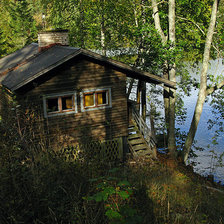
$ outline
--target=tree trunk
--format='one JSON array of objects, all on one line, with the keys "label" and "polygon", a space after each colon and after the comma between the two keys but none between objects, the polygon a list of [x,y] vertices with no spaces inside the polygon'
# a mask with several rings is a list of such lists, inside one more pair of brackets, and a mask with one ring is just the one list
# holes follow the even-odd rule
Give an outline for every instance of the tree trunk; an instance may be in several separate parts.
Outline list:
[{"label": "tree trunk", "polygon": [[203,108],[204,103],[207,95],[207,73],[210,56],[210,50],[212,41],[213,33],[214,33],[216,20],[219,1],[220,0],[214,0],[210,22],[206,38],[205,48],[204,51],[202,69],[200,77],[200,87],[197,102],[192,120],[190,128],[183,150],[183,161],[186,163],[187,160],[189,155],[192,144],[193,143],[196,132]]},{"label": "tree trunk", "polygon": [[[141,105],[141,110],[142,114],[141,114],[144,120],[146,119],[146,82],[139,80],[138,83],[138,95],[137,100],[139,104],[139,115],[140,113],[140,107]],[[135,64],[137,67],[139,66],[143,69],[145,65],[145,59],[141,56],[144,54],[145,48],[144,50],[144,45],[145,33],[143,33],[141,39],[139,47],[140,57],[138,57],[135,63]],[[145,12],[144,7],[141,13],[142,15],[142,21],[144,25],[146,21],[145,15]],[[142,4],[144,5],[146,1],[145,0],[141,0]]]},{"label": "tree trunk", "polygon": [[156,0],[152,0],[152,4],[153,12],[155,27],[159,34],[162,40],[162,41],[164,45],[167,41],[167,38],[164,33],[161,27],[159,13],[158,9],[157,2]]},{"label": "tree trunk", "polygon": [[132,88],[134,84],[134,80],[135,79],[131,78],[128,89],[127,94],[127,99],[129,99],[132,89]]},{"label": "tree trunk", "polygon": [[[168,134],[169,132],[168,139],[168,146],[169,152],[172,157],[176,157],[176,149],[175,130],[175,108],[176,94],[176,90],[170,88],[169,93],[169,123],[168,130],[169,128]],[[169,39],[171,44],[170,48],[171,50],[174,49],[175,45],[175,0],[169,0]],[[171,62],[169,65],[169,80],[175,82],[176,82],[176,67],[175,63]]]},{"label": "tree trunk", "polygon": [[79,5],[80,3],[80,24],[81,22],[80,27],[80,35],[81,39],[80,37],[81,42],[80,44],[83,49],[85,46],[85,33],[84,29],[85,31],[84,26],[85,16],[83,6],[83,2],[84,1],[80,0]]},{"label": "tree trunk", "polygon": [[[167,137],[169,140],[169,134],[170,130],[169,125],[170,127],[170,119],[171,119],[169,115],[170,111],[170,88],[168,87],[164,87],[163,92],[164,105],[165,115],[165,124],[167,131]],[[159,13],[158,9],[157,2],[156,0],[152,0],[152,4],[153,12],[155,27],[161,38],[162,42],[162,43],[164,46],[167,42],[167,35],[166,37],[161,27]],[[169,72],[168,63],[166,60],[163,66],[163,77],[167,79],[169,79]],[[174,31],[175,33],[175,30]]]},{"label": "tree trunk", "polygon": [[104,17],[102,14],[101,27],[101,41],[102,55],[105,56],[106,56],[105,40],[105,28],[104,21]]},{"label": "tree trunk", "polygon": [[101,0],[101,8],[102,6],[101,11],[101,43],[102,55],[105,56],[106,56],[106,52],[105,37],[105,30],[106,32],[105,25],[104,10],[104,0]]},{"label": "tree trunk", "polygon": [[[167,129],[168,132],[169,120],[169,87],[165,87],[164,85],[163,93],[163,97],[165,112],[165,125]],[[163,79],[164,78],[168,80],[169,79],[168,68],[167,70],[167,65],[164,65],[163,75]],[[168,136],[168,133],[167,134]]]}]

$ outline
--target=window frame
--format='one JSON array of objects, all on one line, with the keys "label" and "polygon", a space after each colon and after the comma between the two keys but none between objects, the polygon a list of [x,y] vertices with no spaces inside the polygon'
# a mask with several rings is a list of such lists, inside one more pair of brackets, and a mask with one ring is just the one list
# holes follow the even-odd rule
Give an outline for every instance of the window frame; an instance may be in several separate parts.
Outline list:
[{"label": "window frame", "polygon": [[[81,105],[81,110],[82,112],[96,110],[100,109],[111,108],[112,106],[111,88],[109,87],[105,88],[101,88],[89,89],[83,90],[80,94],[81,101],[80,99]],[[102,92],[106,92],[106,99],[107,103],[105,104],[98,104],[98,98],[97,94]],[[93,93],[94,105],[92,106],[85,106],[85,95],[89,95],[88,94],[92,95]]]},{"label": "window frame", "polygon": [[[45,118],[50,117],[58,116],[63,115],[77,113],[78,111],[77,99],[77,95],[76,91],[72,91],[74,92],[65,92],[56,94],[52,94],[44,95],[43,98],[44,116]],[[56,98],[58,99],[58,110],[53,112],[48,112],[47,109],[48,108],[47,104],[47,100],[49,99],[53,99]],[[62,107],[62,98],[67,96],[72,96],[72,109],[63,110]]]}]

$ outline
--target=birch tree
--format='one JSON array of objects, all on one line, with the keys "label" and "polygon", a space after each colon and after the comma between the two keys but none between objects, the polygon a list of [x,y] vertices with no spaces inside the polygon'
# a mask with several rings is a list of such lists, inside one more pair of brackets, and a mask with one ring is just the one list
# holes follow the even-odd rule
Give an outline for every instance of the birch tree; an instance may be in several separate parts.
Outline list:
[{"label": "birch tree", "polygon": [[224,82],[222,82],[212,87],[208,88],[207,81],[207,74],[210,57],[210,53],[212,42],[212,40],[215,29],[217,14],[218,10],[219,0],[214,0],[209,27],[208,30],[206,40],[204,51],[202,69],[200,76],[200,87],[197,102],[191,124],[185,143],[183,150],[183,161],[186,163],[187,160],[189,155],[190,151],[198,126],[199,121],[202,113],[204,103],[207,96],[212,93],[217,89],[221,88],[224,84]]},{"label": "birch tree", "polygon": [[[211,14],[210,23],[208,28],[205,42],[205,46],[203,56],[203,62],[202,71],[200,77],[200,86],[198,98],[193,118],[192,119],[191,126],[186,139],[183,150],[183,161],[186,162],[194,139],[204,104],[206,97],[212,93],[217,89],[222,88],[224,84],[224,82],[221,82],[211,87],[208,87],[207,82],[207,73],[212,43],[212,39],[215,29],[219,0],[214,0]],[[155,0],[151,0],[152,4],[154,21],[155,27],[157,31],[160,36],[163,45],[169,43],[171,50],[175,48],[175,0],[168,0],[168,22],[169,26],[168,33],[167,37],[162,29],[159,14],[158,5],[159,3]],[[176,152],[175,145],[175,127],[174,123],[175,119],[175,90],[168,89],[164,89],[164,100],[166,115],[166,120],[168,124],[168,148],[171,155],[175,156]],[[167,65],[165,62],[163,72],[165,78],[167,74],[170,81],[175,81],[175,70],[176,66],[174,60],[172,64],[167,61]],[[194,21],[180,16],[177,18],[192,24],[205,36],[204,30]],[[166,75],[166,68],[169,71]],[[200,43],[204,43],[201,40]],[[213,48],[217,48],[214,45]],[[166,97],[168,94],[169,98]]]}]

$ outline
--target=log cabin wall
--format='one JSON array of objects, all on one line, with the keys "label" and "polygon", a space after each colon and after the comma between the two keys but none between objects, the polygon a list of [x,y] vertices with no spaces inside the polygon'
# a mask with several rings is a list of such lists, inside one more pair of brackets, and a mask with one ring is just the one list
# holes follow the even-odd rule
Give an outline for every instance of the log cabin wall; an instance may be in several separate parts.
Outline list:
[{"label": "log cabin wall", "polygon": [[[54,139],[54,136],[60,137],[65,144],[82,143],[86,143],[86,141],[106,140],[120,137],[124,137],[128,135],[128,119],[127,110],[126,87],[126,75],[111,68],[105,65],[97,63],[85,58],[76,58],[57,69],[54,69],[43,78],[38,80],[31,85],[35,86],[30,90],[30,86],[23,89],[26,93],[17,97],[18,103],[23,107],[30,108],[31,110],[35,108],[36,113],[40,115],[42,123],[49,138]],[[63,115],[44,118],[43,97],[44,95],[53,94],[57,94],[76,91],[77,99],[77,113]],[[81,99],[80,95],[83,90],[94,89],[98,88],[111,88],[112,107],[81,112]]]}]

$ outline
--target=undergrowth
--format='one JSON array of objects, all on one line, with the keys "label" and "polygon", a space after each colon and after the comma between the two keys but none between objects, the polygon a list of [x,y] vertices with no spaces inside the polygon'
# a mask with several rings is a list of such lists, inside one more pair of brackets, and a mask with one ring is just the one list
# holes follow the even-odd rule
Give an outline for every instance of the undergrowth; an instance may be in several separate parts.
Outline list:
[{"label": "undergrowth", "polygon": [[[136,193],[144,191],[144,196],[141,201],[142,205],[141,213],[143,211],[144,223],[219,223],[224,223],[224,188],[220,186],[211,183],[180,164],[175,167],[170,167],[160,162],[150,166],[149,164],[145,163],[141,166],[137,165],[131,168],[131,173],[129,173],[130,181],[136,189]],[[153,216],[153,221],[147,215],[148,204],[149,200],[151,204],[150,206]],[[216,189],[220,187],[222,190]]]},{"label": "undergrowth", "polygon": [[[82,160],[73,161],[67,159],[60,153],[46,146],[42,140],[40,145],[32,143],[31,134],[27,135],[31,142],[25,140],[24,129],[18,129],[18,123],[12,119],[11,126],[1,121],[0,126],[0,224],[110,224],[114,223],[119,224],[164,224],[193,223],[197,224],[204,223],[224,224],[224,196],[223,189],[217,190],[218,186],[211,184],[182,165],[170,166],[167,160],[159,161],[128,161],[124,163],[112,163],[100,161],[90,155],[83,155]],[[8,111],[9,116],[13,118]]]},{"label": "undergrowth", "polygon": [[132,224],[137,223],[145,224],[154,223],[224,223],[224,194],[215,190],[207,189],[208,183],[200,178],[198,178],[183,169],[182,170],[170,168],[158,162],[141,162],[134,165],[122,164],[113,165],[101,163],[98,161],[81,162],[75,161],[65,161],[63,157],[59,157],[55,154],[50,152],[41,152],[36,154],[34,158],[28,158],[23,154],[21,150],[11,147],[9,155],[2,157],[5,161],[1,161],[0,174],[0,223],[4,224],[25,223],[46,224],[51,223],[60,224],[64,223],[79,224],[85,223],[89,224],[102,223],[128,223]]}]

